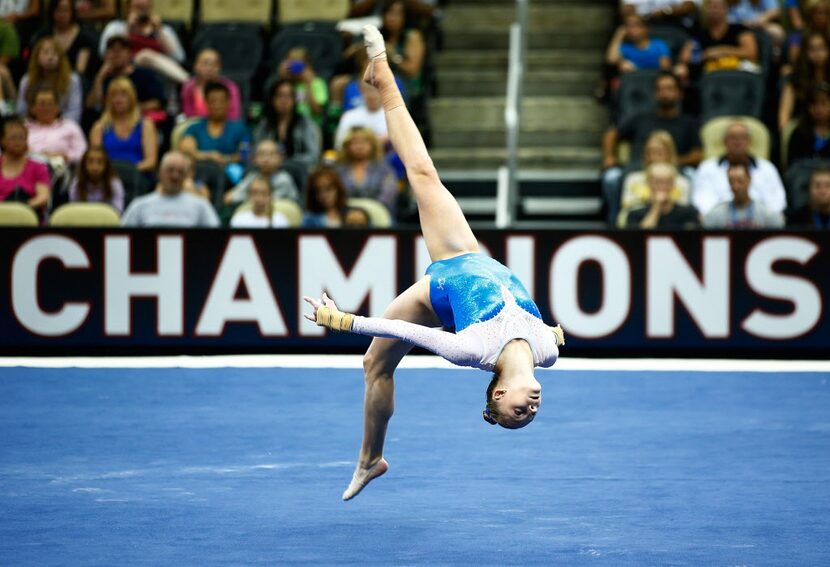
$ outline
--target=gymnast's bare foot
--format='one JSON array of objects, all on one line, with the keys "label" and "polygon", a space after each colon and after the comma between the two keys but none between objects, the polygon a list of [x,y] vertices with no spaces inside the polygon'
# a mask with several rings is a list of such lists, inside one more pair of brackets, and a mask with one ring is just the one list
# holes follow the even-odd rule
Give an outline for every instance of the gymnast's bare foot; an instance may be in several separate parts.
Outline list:
[{"label": "gymnast's bare foot", "polygon": [[348,487],[342,496],[344,501],[350,500],[362,491],[365,486],[374,479],[386,473],[388,469],[388,464],[383,457],[378,462],[368,468],[363,468],[358,466]]}]

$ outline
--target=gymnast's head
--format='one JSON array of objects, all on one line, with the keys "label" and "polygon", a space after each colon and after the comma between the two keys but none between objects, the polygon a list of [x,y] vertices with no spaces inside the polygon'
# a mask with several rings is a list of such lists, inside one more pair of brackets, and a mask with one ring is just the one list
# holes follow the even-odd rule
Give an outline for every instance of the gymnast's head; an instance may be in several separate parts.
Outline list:
[{"label": "gymnast's head", "polygon": [[533,421],[541,404],[541,384],[534,378],[531,367],[531,373],[511,374],[494,374],[486,391],[486,406],[483,412],[484,420],[493,425],[497,424],[507,429],[518,429],[524,427]]}]

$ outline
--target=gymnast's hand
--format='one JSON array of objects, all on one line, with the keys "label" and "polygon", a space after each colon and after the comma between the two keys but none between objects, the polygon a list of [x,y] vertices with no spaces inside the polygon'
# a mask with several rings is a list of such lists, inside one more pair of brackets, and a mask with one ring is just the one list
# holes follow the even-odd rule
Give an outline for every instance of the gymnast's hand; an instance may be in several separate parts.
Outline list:
[{"label": "gymnast's hand", "polygon": [[303,299],[313,307],[313,314],[304,314],[304,317],[320,326],[328,328],[336,332],[350,332],[352,328],[355,316],[350,313],[344,313],[339,310],[333,300],[324,292],[322,296],[322,302],[318,301],[305,295]]}]

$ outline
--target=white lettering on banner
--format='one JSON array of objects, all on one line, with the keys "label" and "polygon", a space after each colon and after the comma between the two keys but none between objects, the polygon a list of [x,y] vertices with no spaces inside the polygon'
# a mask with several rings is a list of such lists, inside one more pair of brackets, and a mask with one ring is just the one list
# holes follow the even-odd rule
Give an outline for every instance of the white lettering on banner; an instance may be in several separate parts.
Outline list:
[{"label": "white lettering on banner", "polygon": [[348,276],[326,238],[322,236],[299,236],[299,285],[298,310],[300,336],[323,336],[324,329],[305,319],[301,314],[311,308],[302,300],[303,294],[320,298],[322,291],[327,290],[342,311],[356,311],[369,296],[369,316],[380,316],[397,295],[398,281],[396,238],[392,236],[373,236],[369,238]]},{"label": "white lettering on banner", "polygon": [[[228,243],[195,330],[195,336],[220,336],[228,322],[256,322],[262,336],[286,336],[288,331],[253,238],[249,235],[231,237]],[[241,283],[244,283],[249,297],[241,299],[235,297]]]},{"label": "white lettering on banner", "polygon": [[506,264],[524,285],[529,293],[530,297],[535,297],[534,261],[535,253],[535,238],[528,236],[511,236],[506,239]]},{"label": "white lettering on banner", "polygon": [[762,338],[779,340],[796,338],[807,333],[814,328],[822,316],[823,306],[821,294],[814,284],[808,280],[795,276],[775,273],[773,266],[777,261],[795,261],[802,265],[806,264],[818,253],[818,248],[814,243],[802,238],[781,236],[768,239],[755,246],[748,256],[746,263],[746,277],[749,287],[758,294],[771,298],[791,302],[794,307],[791,313],[783,314],[767,313],[760,309],[755,309],[742,323],[742,328],[749,333]]},{"label": "white lettering on banner", "polygon": [[131,334],[132,325],[131,314],[131,300],[135,297],[147,297],[156,298],[157,332],[159,336],[182,336],[184,329],[184,280],[183,276],[184,256],[184,236],[158,236],[156,242],[157,253],[156,260],[157,272],[136,274],[131,271],[131,248],[129,236],[106,236],[104,245],[104,292],[105,334],[109,336],[126,336]]},{"label": "white lettering on banner", "polygon": [[708,338],[727,338],[730,333],[730,306],[729,302],[730,282],[730,241],[724,237],[704,237],[703,242],[703,265],[701,282],[672,238],[660,236],[647,238],[646,310],[647,314],[646,335],[652,338],[669,338],[675,336],[675,296],[683,303],[704,336]]},{"label": "white lettering on banner", "polygon": [[[612,334],[624,324],[629,315],[631,303],[631,277],[630,266],[625,251],[615,242],[609,238],[598,236],[584,236],[571,239],[562,245],[556,253],[551,264],[549,298],[554,321],[561,324],[568,334],[586,338],[598,338]],[[600,307],[595,313],[584,312],[579,304],[579,279],[581,267],[587,261],[593,261],[599,264],[603,275],[602,295]]]},{"label": "white lettering on banner", "polygon": [[31,332],[44,337],[56,337],[71,334],[83,324],[90,312],[90,304],[85,302],[65,302],[58,311],[52,313],[41,310],[38,294],[38,277],[39,269],[43,261],[49,258],[57,258],[66,269],[90,269],[90,260],[83,248],[73,240],[63,236],[53,235],[37,236],[23,244],[15,254],[12,264],[11,298],[13,311],[20,324]]}]

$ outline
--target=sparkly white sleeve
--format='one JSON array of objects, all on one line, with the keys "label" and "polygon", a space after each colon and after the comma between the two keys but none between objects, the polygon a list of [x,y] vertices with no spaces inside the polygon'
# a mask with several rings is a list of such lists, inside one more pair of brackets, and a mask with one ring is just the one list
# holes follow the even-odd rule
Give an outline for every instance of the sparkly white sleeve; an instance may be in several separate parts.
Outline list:
[{"label": "sparkly white sleeve", "polygon": [[395,320],[380,318],[356,316],[352,328],[352,333],[384,338],[397,339],[426,349],[457,365],[479,367],[482,356],[482,345],[475,337],[467,336],[462,337],[456,334],[400,320]]}]

